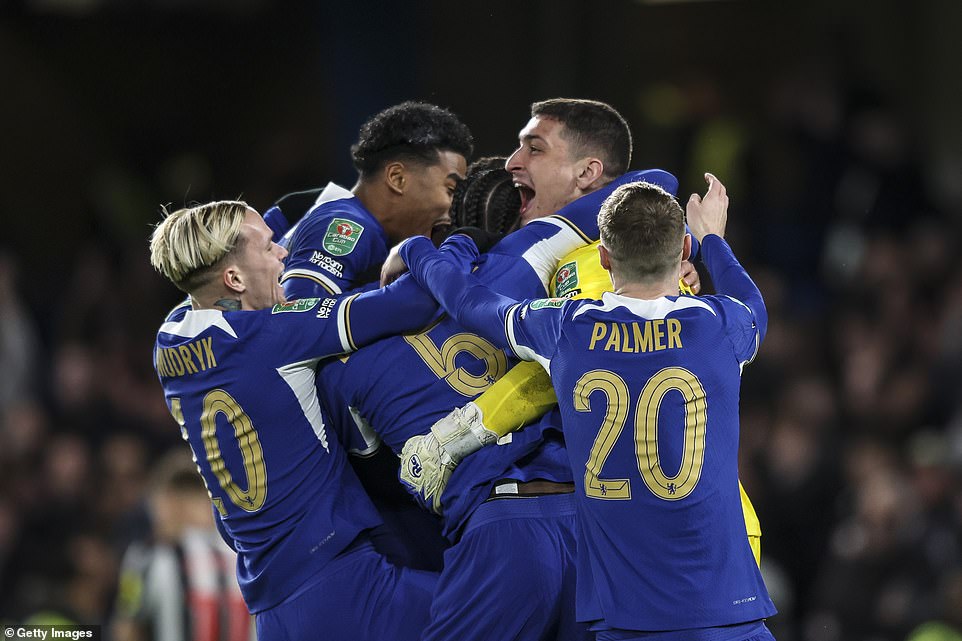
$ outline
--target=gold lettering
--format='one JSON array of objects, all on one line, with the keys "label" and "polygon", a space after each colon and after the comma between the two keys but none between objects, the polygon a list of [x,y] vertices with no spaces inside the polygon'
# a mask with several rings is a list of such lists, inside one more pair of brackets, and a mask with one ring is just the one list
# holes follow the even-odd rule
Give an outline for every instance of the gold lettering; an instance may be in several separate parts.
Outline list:
[{"label": "gold lettering", "polygon": [[163,348],[162,352],[166,365],[166,369],[168,373],[168,376],[176,376],[176,370],[174,366],[174,362],[172,357],[170,356],[168,348]]},{"label": "gold lettering", "polygon": [[207,368],[204,362],[203,355],[203,341],[195,341],[188,344],[195,357],[201,370],[206,370]]},{"label": "gold lettering", "polygon": [[595,347],[595,343],[606,335],[606,327],[604,323],[599,322],[595,322],[590,343],[588,349],[592,351]]},{"label": "gold lettering", "polygon": [[185,372],[185,368],[176,349],[172,348],[165,348],[165,352],[169,358],[169,362],[173,367],[174,372],[178,376],[182,376]]},{"label": "gold lettering", "polygon": [[619,351],[620,339],[620,333],[617,324],[612,323],[610,327],[610,335],[608,340],[604,347],[604,351]]},{"label": "gold lettering", "polygon": [[170,377],[196,373],[215,367],[217,363],[212,347],[212,336],[172,348],[158,348],[155,356],[158,375]]},{"label": "gold lettering", "polygon": [[683,347],[680,337],[681,325],[680,320],[672,318],[667,320],[668,328],[668,348],[679,348]]},{"label": "gold lettering", "polygon": [[642,333],[641,326],[642,324],[636,323],[632,323],[633,326],[634,346],[636,352],[647,352],[652,350],[652,340],[650,323],[647,322],[643,324],[644,327],[644,333]]},{"label": "gold lettering", "polygon": [[159,376],[169,376],[166,368],[166,364],[163,358],[163,353],[161,348],[157,348],[155,355],[155,365]]},{"label": "gold lettering", "polygon": [[184,362],[187,373],[197,373],[197,369],[193,362],[190,351],[186,345],[182,345],[178,347],[179,353]]},{"label": "gold lettering", "polygon": [[630,336],[627,324],[621,322],[621,329],[623,340],[622,347],[620,351],[625,352],[631,352],[632,350],[630,342]]},{"label": "gold lettering", "polygon": [[217,366],[216,358],[212,349],[212,337],[208,336],[208,337],[202,340],[204,350],[207,356],[207,367],[210,368]]},{"label": "gold lettering", "polygon": [[652,330],[654,341],[654,350],[662,350],[666,348],[663,341],[664,336],[664,332],[663,328],[664,324],[664,319],[659,319],[649,322],[653,325]]}]

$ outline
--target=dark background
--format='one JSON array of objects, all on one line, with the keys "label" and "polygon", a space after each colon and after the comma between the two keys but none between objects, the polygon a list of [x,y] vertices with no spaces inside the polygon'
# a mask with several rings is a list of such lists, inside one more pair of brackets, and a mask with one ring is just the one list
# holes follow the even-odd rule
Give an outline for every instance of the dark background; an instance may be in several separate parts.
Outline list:
[{"label": "dark background", "polygon": [[557,96],[596,98],[611,103],[628,118],[636,137],[633,168],[662,167],[681,177],[681,196],[703,188],[700,173],[710,169],[727,183],[732,200],[728,237],[763,289],[773,321],[762,355],[744,374],[741,475],[762,519],[765,574],[781,614],[770,623],[780,640],[903,639],[922,622],[962,613],[962,416],[959,398],[962,363],[962,269],[955,249],[962,212],[962,42],[962,4],[951,0],[837,2],[554,0],[313,3],[260,0],[0,0],[0,533],[0,616],[16,620],[49,608],[78,621],[101,622],[111,614],[118,557],[136,532],[129,515],[137,511],[150,463],[180,442],[149,364],[152,338],[162,314],[179,296],[147,265],[147,238],[161,205],[240,197],[262,211],[284,192],[334,182],[353,185],[348,149],[361,122],[388,105],[415,97],[458,112],[475,134],[478,155],[510,153],[532,101]]}]

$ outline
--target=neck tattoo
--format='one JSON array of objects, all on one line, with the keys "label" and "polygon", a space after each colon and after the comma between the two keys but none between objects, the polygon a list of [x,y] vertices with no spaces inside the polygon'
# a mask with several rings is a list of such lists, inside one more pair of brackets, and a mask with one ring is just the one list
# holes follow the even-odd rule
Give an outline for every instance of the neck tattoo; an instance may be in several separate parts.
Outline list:
[{"label": "neck tattoo", "polygon": [[222,298],[218,300],[214,303],[214,306],[222,308],[226,311],[241,311],[241,304],[239,300]]}]

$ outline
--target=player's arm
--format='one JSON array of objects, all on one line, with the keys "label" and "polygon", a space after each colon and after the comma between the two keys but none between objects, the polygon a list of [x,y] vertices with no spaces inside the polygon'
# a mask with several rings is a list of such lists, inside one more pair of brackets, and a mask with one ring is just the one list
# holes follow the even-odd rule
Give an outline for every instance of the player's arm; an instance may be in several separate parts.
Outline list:
[{"label": "player's arm", "polygon": [[[327,323],[324,331],[319,333],[313,349],[316,356],[321,357],[352,352],[379,339],[420,329],[431,322],[437,311],[435,299],[410,276],[406,276],[383,288],[355,295],[295,301],[274,307],[275,313],[289,306],[309,307],[317,321],[333,320],[335,324]],[[446,242],[445,251],[437,252],[451,269],[459,274],[468,270],[471,262],[477,255],[477,249],[470,238],[460,235]]]},{"label": "player's arm", "polygon": [[724,237],[727,221],[728,198],[725,186],[714,176],[706,173],[705,177],[710,187],[703,198],[693,193],[686,206],[687,218],[694,237],[701,241],[702,258],[713,280],[717,292],[733,299],[746,309],[750,316],[745,328],[732,327],[730,335],[741,357],[747,362],[752,360],[767,331],[767,311],[759,289],[736,258]]},{"label": "player's arm", "polygon": [[676,194],[678,180],[669,173],[658,169],[631,172],[622,175],[600,189],[578,198],[550,216],[534,220],[506,237],[500,246],[504,252],[521,251],[533,270],[541,279],[547,290],[549,277],[555,272],[559,260],[571,252],[585,245],[598,240],[599,234],[597,223],[598,212],[605,199],[621,185],[641,181],[647,181],[662,187],[671,194]]},{"label": "player's arm", "polygon": [[[567,221],[590,241],[597,240],[599,233],[597,223],[597,215],[603,202],[619,187],[625,184],[644,181],[659,186],[672,195],[677,194],[678,182],[677,178],[670,173],[660,169],[645,170],[628,172],[610,182],[605,186],[570,203],[554,214],[555,217],[561,218]],[[538,221],[533,221],[528,225],[533,224]]]},{"label": "player's arm", "polygon": [[430,322],[437,311],[437,305],[433,298],[412,279],[406,276],[388,287],[371,292],[321,298],[317,297],[292,300],[258,312],[262,326],[256,329],[256,334],[264,336],[270,349],[283,362],[300,363],[349,353],[382,338],[419,329]]},{"label": "player's arm", "polygon": [[466,273],[433,246],[430,240],[425,237],[413,237],[404,242],[399,249],[399,254],[417,282],[433,294],[444,310],[453,317],[463,326],[492,342],[495,346],[505,350],[510,348],[504,330],[504,321],[510,308],[519,302],[499,294],[481,284],[473,275]]},{"label": "player's arm", "polygon": [[536,420],[557,404],[557,399],[549,377],[543,368],[536,363],[524,361],[518,364],[472,402],[478,407],[479,415],[485,428],[499,437],[503,436]]}]

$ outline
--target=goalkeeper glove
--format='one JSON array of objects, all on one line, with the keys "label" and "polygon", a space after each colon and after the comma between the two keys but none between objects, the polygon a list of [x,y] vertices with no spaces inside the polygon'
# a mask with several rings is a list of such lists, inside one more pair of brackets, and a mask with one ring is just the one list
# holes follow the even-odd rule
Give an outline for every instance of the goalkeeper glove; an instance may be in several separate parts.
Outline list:
[{"label": "goalkeeper glove", "polygon": [[441,496],[455,468],[468,455],[498,440],[498,436],[483,425],[481,411],[475,403],[471,402],[461,408],[457,408],[433,425],[428,433],[410,438],[405,444],[401,453],[400,479],[409,491],[417,497],[435,513],[441,514]]}]

